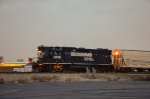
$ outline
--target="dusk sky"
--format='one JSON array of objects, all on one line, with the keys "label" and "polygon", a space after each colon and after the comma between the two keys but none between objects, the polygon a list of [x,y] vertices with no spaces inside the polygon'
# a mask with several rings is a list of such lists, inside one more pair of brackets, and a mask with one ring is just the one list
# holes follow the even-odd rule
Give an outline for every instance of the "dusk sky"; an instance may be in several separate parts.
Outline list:
[{"label": "dusk sky", "polygon": [[146,50],[150,50],[150,0],[0,0],[0,56],[3,56],[5,62],[14,62],[18,59],[22,59],[26,60],[30,57],[36,57],[36,49],[39,45],[52,46],[65,46],[74,47],[97,48],[119,49]]}]

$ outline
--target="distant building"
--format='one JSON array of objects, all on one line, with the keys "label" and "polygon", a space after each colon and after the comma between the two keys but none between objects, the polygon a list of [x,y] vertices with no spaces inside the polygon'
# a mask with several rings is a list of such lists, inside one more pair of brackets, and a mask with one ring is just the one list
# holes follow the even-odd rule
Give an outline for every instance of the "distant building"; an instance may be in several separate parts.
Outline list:
[{"label": "distant building", "polygon": [[17,59],[17,62],[24,62],[24,59]]}]

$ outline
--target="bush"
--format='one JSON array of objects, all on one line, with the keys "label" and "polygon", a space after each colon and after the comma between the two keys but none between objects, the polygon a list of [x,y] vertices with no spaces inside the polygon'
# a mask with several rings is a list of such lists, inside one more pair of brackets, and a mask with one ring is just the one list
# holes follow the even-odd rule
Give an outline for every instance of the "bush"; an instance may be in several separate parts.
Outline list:
[{"label": "bush", "polygon": [[0,82],[0,84],[4,84],[5,83],[3,79],[1,77]]}]

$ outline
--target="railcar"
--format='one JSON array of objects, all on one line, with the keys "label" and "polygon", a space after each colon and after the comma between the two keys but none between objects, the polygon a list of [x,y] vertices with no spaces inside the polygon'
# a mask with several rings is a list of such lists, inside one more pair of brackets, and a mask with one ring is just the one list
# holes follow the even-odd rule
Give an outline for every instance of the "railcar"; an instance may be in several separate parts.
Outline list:
[{"label": "railcar", "polygon": [[33,68],[35,71],[42,72],[56,72],[69,71],[77,69],[75,68],[81,69],[81,68],[85,70],[85,68],[89,68],[91,71],[91,68],[93,68],[98,71],[105,72],[112,71],[113,67],[112,65],[111,50],[107,49],[97,48],[99,49],[88,49],[84,48],[68,47],[58,47],[38,46],[37,51],[36,49],[38,58],[37,63],[33,64]]},{"label": "railcar", "polygon": [[127,72],[143,72],[148,71],[146,72],[150,71],[150,51],[136,50],[130,50],[120,49],[116,49],[112,51],[112,55],[113,57],[112,62],[113,60],[113,66],[114,66],[116,71]]}]

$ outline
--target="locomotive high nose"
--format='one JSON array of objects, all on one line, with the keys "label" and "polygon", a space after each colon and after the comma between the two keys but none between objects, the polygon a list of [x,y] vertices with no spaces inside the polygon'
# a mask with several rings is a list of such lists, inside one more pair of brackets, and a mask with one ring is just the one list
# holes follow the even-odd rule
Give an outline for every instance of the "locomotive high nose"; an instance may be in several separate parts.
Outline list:
[{"label": "locomotive high nose", "polygon": [[118,56],[121,55],[121,50],[116,49],[112,51],[112,55],[114,56]]},{"label": "locomotive high nose", "polygon": [[123,64],[123,56],[121,50],[115,49],[116,50],[112,50],[112,63],[114,67],[116,70],[120,68]]}]

